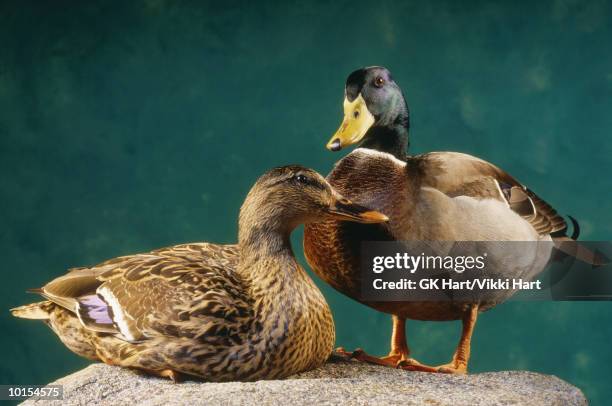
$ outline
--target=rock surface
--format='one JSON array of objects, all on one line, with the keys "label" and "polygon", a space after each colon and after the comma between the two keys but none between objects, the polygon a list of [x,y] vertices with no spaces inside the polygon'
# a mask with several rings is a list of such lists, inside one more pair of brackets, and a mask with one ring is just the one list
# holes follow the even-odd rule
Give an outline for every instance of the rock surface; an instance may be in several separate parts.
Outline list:
[{"label": "rock surface", "polygon": [[418,405],[587,405],[587,400],[579,389],[556,377],[523,371],[505,371],[458,376],[410,372],[337,359],[333,359],[322,367],[284,380],[251,382],[205,383],[191,381],[175,384],[167,380],[141,375],[125,369],[99,364],[95,364],[53,383],[64,385],[64,401],[25,401],[26,405],[40,404],[75,405],[95,404],[100,405],[189,405],[208,404],[241,405],[253,404],[262,405],[331,405],[340,404],[379,405],[383,404]]}]

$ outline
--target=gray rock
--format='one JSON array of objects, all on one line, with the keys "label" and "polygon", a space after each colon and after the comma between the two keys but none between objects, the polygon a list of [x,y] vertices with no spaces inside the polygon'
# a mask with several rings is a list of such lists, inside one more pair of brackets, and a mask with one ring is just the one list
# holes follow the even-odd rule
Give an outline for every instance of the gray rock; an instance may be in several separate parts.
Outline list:
[{"label": "gray rock", "polygon": [[522,371],[509,371],[474,374],[462,376],[410,372],[337,359],[333,359],[323,367],[282,380],[250,382],[206,383],[190,381],[175,384],[167,380],[142,375],[122,368],[97,363],[52,383],[64,385],[64,400],[55,402],[45,401],[27,401],[23,404],[66,405],[197,405],[201,404],[244,405],[254,404],[261,405],[332,405],[343,404],[372,405],[469,405],[588,405],[587,401],[581,390],[554,376]]}]

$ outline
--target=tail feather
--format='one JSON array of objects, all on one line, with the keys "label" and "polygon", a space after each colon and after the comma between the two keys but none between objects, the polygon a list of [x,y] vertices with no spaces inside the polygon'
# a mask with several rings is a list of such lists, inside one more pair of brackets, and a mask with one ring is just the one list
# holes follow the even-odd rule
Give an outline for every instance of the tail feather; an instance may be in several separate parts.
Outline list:
[{"label": "tail feather", "polygon": [[49,301],[43,301],[10,309],[10,311],[14,317],[37,320],[48,320],[50,316],[50,312],[55,305]]},{"label": "tail feather", "polygon": [[573,228],[572,235],[569,237],[573,240],[577,240],[579,238],[580,232],[580,227],[578,222],[575,218],[570,215],[568,215],[568,217],[572,223]]},{"label": "tail feather", "polygon": [[553,239],[556,249],[585,263],[595,266],[602,266],[610,263],[610,259],[600,252],[595,250],[595,251],[585,245],[575,241],[569,237],[558,237]]}]

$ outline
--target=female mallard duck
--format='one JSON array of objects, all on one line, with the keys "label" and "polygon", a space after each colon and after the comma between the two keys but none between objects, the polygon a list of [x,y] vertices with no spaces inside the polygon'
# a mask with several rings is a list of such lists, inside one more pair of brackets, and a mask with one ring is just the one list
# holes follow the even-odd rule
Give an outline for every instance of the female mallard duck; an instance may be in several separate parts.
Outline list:
[{"label": "female mallard duck", "polygon": [[115,258],[91,268],[77,268],[36,291],[48,300],[12,309],[12,314],[18,317],[44,320],[68,348],[84,357],[176,379],[182,373],[213,381],[246,380],[280,378],[321,365],[331,353],[335,339],[332,315],[324,297],[295,259],[290,244],[289,235],[297,225],[328,217],[368,223],[387,221],[385,216],[352,203],[341,196],[316,172],[299,166],[288,166],[271,170],[259,179],[248,194],[240,212],[238,245],[218,245],[206,243],[179,245],[147,253]]},{"label": "female mallard duck", "polygon": [[[352,225],[345,222],[328,220],[305,226],[304,247],[307,260],[317,275],[336,289],[360,302],[360,249],[362,241],[386,240],[461,241],[521,241],[568,240],[566,223],[553,208],[508,174],[489,162],[466,154],[454,152],[434,152],[416,156],[407,156],[409,121],[409,113],[403,94],[388,70],[382,67],[371,67],[352,72],[346,80],[343,123],[326,146],[334,152],[360,142],[360,147],[339,161],[327,178],[331,185],[348,198],[386,214],[390,219],[386,225]],[[385,365],[402,366],[408,369],[435,372],[463,373],[467,370],[471,336],[479,312],[487,309],[480,304],[461,305],[451,302],[366,302],[373,308],[393,315],[393,329],[390,354],[383,358],[372,357],[360,351],[353,353],[356,358]],[[405,322],[407,318],[419,320],[463,320],[463,329],[460,341],[451,363],[440,367],[425,366],[410,358],[405,335]],[[600,260],[585,248],[573,254],[594,264]]]}]

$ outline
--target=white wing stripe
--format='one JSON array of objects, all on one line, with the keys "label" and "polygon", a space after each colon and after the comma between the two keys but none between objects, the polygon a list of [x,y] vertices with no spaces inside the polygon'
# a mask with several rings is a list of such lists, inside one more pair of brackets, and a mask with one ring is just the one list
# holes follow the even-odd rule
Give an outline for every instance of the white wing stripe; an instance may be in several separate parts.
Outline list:
[{"label": "white wing stripe", "polygon": [[105,286],[101,286],[101,287],[97,289],[97,293],[102,296],[104,300],[108,303],[112,310],[113,314],[113,321],[116,323],[119,330],[126,340],[132,342],[137,341],[136,337],[131,332],[128,324],[126,319],[126,315],[117,299],[109,288]]}]

